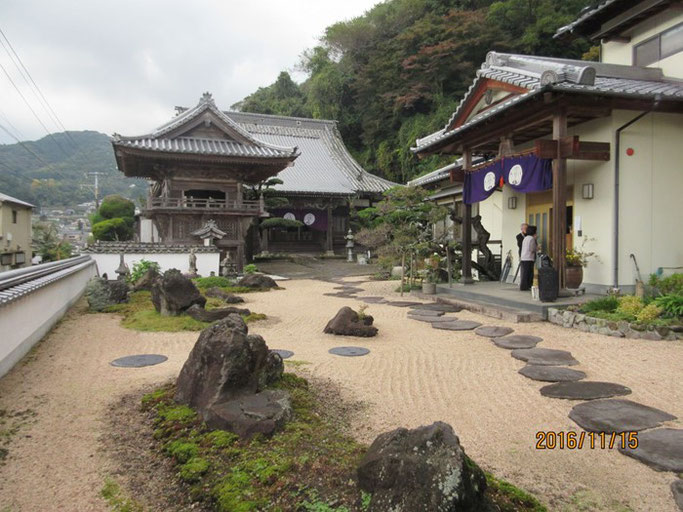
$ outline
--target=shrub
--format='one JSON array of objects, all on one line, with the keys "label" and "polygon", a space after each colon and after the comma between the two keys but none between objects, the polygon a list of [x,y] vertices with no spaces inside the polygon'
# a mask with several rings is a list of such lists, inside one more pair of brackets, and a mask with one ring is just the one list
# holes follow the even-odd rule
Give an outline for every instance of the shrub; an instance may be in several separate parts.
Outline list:
[{"label": "shrub", "polygon": [[203,289],[213,287],[227,287],[232,285],[231,281],[225,277],[219,276],[210,276],[208,277],[197,278],[195,281],[196,286]]},{"label": "shrub", "polygon": [[673,294],[676,295],[683,295],[683,273],[676,273],[663,278],[654,274],[650,274],[649,285],[657,289],[660,294],[665,295]]},{"label": "shrub", "polygon": [[258,269],[256,265],[254,264],[249,264],[244,266],[244,273],[247,274],[252,274],[258,271]]},{"label": "shrub", "polygon": [[637,297],[630,295],[620,297],[619,304],[616,310],[617,312],[633,316],[637,316],[639,312],[643,309],[644,305],[641,299]]},{"label": "shrub", "polygon": [[133,218],[135,214],[135,206],[133,202],[119,195],[109,195],[103,199],[97,213],[99,214],[101,218],[107,219],[120,218]]},{"label": "shrub", "polygon": [[663,309],[654,304],[649,304],[651,305],[646,306],[637,314],[636,318],[638,323],[645,324],[650,323],[660,316]]},{"label": "shrub", "polygon": [[157,262],[145,260],[143,257],[139,262],[135,262],[132,266],[132,270],[129,277],[129,281],[133,283],[137,282],[148,270],[153,269],[158,272],[160,271],[160,266]]},{"label": "shrub", "polygon": [[580,307],[580,312],[585,313],[589,313],[597,311],[601,311],[612,312],[616,310],[619,305],[619,299],[615,296],[611,295],[609,296],[603,297],[596,299],[590,301],[584,304]]},{"label": "shrub", "polygon": [[92,233],[95,240],[110,241],[121,241],[133,239],[133,230],[130,224],[123,218],[112,218],[97,223],[92,226]]},{"label": "shrub", "polygon": [[683,317],[683,294],[668,294],[656,298],[653,302],[656,306],[660,307],[666,316],[679,317]]}]

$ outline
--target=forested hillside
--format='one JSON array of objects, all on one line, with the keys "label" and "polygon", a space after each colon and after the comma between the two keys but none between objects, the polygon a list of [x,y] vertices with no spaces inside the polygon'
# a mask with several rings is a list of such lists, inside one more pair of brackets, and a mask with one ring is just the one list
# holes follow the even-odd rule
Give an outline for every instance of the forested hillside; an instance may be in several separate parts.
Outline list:
[{"label": "forested hillside", "polygon": [[390,0],[375,7],[363,16],[328,27],[319,45],[304,52],[300,65],[309,78],[300,86],[284,70],[273,85],[261,88],[233,107],[244,111],[332,119],[336,119],[345,142],[366,169],[395,181],[402,182],[435,168],[444,161],[434,157],[420,162],[408,151],[416,139],[442,127],[470,85],[475,73],[489,50],[581,59],[591,48],[586,40],[571,43],[555,41],[552,37],[557,28],[573,20],[581,9],[588,4],[588,0],[507,0],[495,2],[488,0]]},{"label": "forested hillside", "polygon": [[100,197],[110,194],[120,194],[130,198],[134,198],[145,193],[145,181],[124,178],[123,174],[117,170],[111,143],[108,136],[94,131],[56,133],[36,141],[26,141],[21,144],[0,145],[0,191],[7,194],[40,206],[72,206],[79,203],[93,200],[93,190],[80,185],[94,183],[94,178],[85,174],[96,170],[105,174],[99,177]]}]

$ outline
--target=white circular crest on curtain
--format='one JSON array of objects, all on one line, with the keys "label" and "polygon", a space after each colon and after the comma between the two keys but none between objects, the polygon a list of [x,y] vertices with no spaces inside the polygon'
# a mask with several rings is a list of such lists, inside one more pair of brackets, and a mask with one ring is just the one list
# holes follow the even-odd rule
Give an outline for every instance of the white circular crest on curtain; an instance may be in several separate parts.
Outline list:
[{"label": "white circular crest on curtain", "polygon": [[294,214],[290,212],[284,214],[283,218],[287,220],[296,220]]},{"label": "white circular crest on curtain", "polygon": [[305,225],[309,226],[313,224],[314,223],[316,219],[315,215],[311,213],[307,213],[304,217],[303,221]]},{"label": "white circular crest on curtain", "polygon": [[520,185],[522,180],[523,174],[523,169],[520,164],[515,164],[510,170],[508,177],[508,182],[512,185],[516,186]]},{"label": "white circular crest on curtain", "polygon": [[491,190],[495,187],[496,183],[496,177],[494,171],[490,171],[485,175],[484,180],[484,188],[487,192]]}]

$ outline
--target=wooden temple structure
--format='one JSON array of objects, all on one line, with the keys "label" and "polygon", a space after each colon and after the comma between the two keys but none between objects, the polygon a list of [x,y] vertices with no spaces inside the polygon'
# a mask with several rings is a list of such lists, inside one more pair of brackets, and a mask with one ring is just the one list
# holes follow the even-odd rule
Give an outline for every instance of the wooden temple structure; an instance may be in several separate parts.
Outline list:
[{"label": "wooden temple structure", "polygon": [[150,223],[148,242],[195,245],[209,242],[220,248],[223,258],[228,257],[240,271],[245,261],[245,240],[249,227],[255,218],[267,216],[263,199],[247,201],[243,197],[243,185],[257,183],[275,175],[292,164],[300,154],[298,148],[273,144],[254,137],[217,108],[211,94],[205,93],[195,107],[184,111],[152,133],[136,136],[114,135],[113,146],[118,168],[128,177],[148,178],[151,183],[146,204],[142,210],[141,221]]},{"label": "wooden temple structure", "polygon": [[[416,141],[413,151],[420,157],[435,154],[457,155],[462,157],[462,165],[455,165],[450,173],[450,182],[462,184],[465,189],[476,181],[478,173],[484,172],[505,159],[533,155],[540,163],[547,162],[551,179],[545,181],[545,188],[552,191],[552,204],[550,210],[550,255],[563,283],[568,231],[567,205],[568,201],[567,162],[573,160],[604,162],[610,161],[616,180],[616,211],[614,221],[617,230],[620,215],[618,205],[619,189],[619,148],[613,145],[620,140],[611,120],[618,111],[620,117],[634,118],[643,113],[683,113],[683,86],[680,81],[665,78],[661,69],[489,52],[470,88],[446,125],[440,130]],[[465,192],[462,237],[463,250],[462,283],[472,283],[471,259],[472,249],[472,200],[468,201]],[[538,192],[541,188],[525,189],[520,186],[521,173],[513,178],[506,167],[501,175],[490,172],[497,179],[481,183],[489,193],[510,186],[523,193]],[[600,133],[602,140],[595,141],[583,136],[584,126],[587,134]],[[604,218],[611,219],[614,211],[605,203]],[[475,155],[482,157],[485,161],[478,165],[471,164]]]}]

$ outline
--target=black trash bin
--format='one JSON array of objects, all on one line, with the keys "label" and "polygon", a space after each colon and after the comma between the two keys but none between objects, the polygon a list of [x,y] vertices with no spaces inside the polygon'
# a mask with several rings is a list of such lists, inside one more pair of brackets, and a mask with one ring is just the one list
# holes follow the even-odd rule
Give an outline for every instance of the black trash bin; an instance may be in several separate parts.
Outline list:
[{"label": "black trash bin", "polygon": [[540,267],[538,271],[539,298],[541,302],[553,302],[557,299],[559,292],[559,278],[558,273],[553,266],[549,256],[544,254],[540,258]]}]

